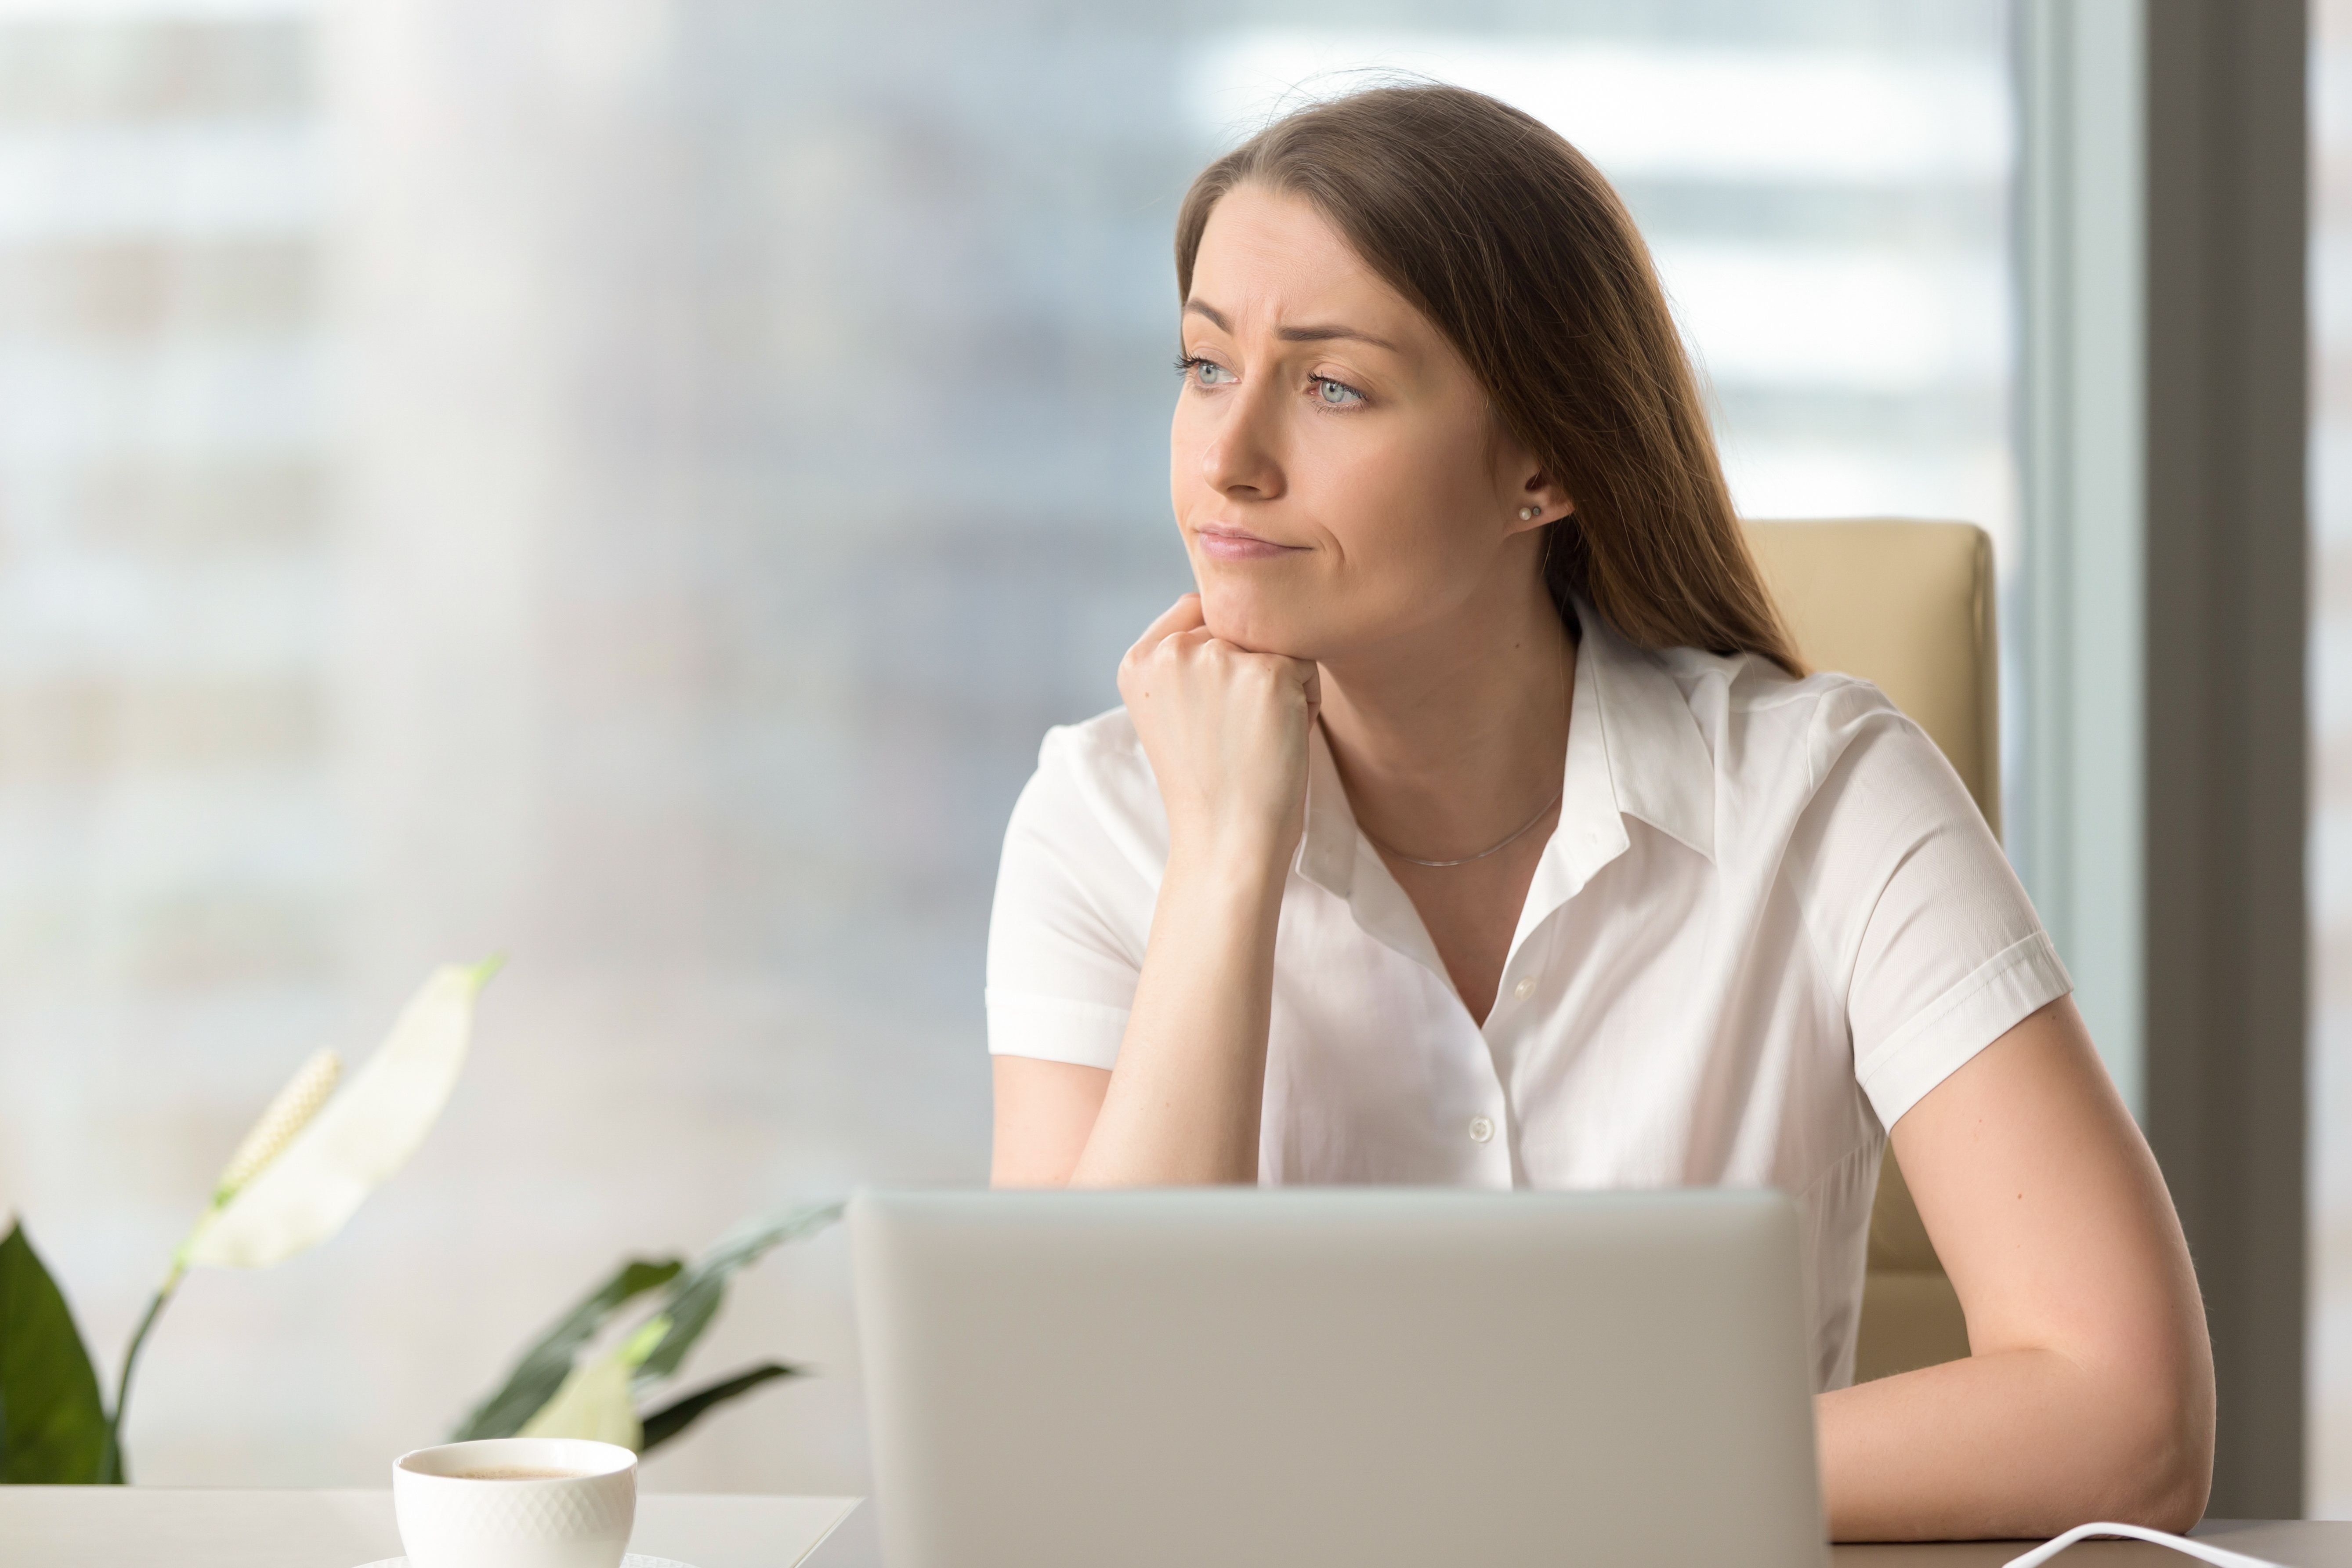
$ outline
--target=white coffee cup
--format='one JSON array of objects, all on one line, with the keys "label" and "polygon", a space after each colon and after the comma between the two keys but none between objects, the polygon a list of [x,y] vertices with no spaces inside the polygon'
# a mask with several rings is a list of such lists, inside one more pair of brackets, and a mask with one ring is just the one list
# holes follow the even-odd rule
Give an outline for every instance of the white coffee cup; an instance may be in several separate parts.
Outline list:
[{"label": "white coffee cup", "polygon": [[[619,1568],[634,1526],[636,1455],[625,1447],[582,1439],[510,1438],[457,1443],[423,1448],[400,1456],[394,1467],[394,1501],[399,1531],[411,1568]],[[555,1471],[558,1475],[499,1475],[502,1472]]]}]

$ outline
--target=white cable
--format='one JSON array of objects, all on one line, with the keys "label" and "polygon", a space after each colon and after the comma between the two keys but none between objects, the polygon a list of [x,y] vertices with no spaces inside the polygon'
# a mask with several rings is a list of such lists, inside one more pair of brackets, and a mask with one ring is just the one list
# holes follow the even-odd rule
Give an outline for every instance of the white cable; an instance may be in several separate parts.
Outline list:
[{"label": "white cable", "polygon": [[2282,1568],[2279,1564],[2191,1539],[2131,1524],[2095,1521],[2073,1528],[2042,1545],[2010,1561],[2003,1568],[2037,1568],[2076,1542],[2096,1536],[2124,1536],[2160,1545],[2202,1560],[2220,1568]]}]

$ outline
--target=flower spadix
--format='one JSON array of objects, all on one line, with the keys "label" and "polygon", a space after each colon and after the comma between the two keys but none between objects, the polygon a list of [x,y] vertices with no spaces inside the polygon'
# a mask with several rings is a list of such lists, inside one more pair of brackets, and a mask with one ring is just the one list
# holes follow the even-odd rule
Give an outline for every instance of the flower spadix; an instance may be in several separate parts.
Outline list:
[{"label": "flower spadix", "polygon": [[500,961],[471,966],[447,965],[435,972],[410,1002],[378,1050],[335,1092],[338,1071],[331,1053],[312,1057],[272,1102],[225,1170],[212,1205],[181,1249],[177,1262],[185,1267],[262,1268],[276,1264],[335,1235],[371,1193],[397,1171],[422,1143],[447,1100],[467,1057],[476,997]]},{"label": "flower spadix", "polygon": [[308,1058],[266,1108],[230,1158],[215,1184],[213,1202],[215,1206],[226,1203],[264,1168],[273,1162],[325,1105],[341,1078],[341,1058],[331,1050],[320,1049]]}]

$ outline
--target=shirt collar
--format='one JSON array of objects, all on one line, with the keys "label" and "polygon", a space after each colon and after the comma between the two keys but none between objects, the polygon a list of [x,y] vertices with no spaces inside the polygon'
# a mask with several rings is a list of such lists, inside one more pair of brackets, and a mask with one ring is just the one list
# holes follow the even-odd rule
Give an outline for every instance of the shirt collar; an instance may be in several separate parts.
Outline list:
[{"label": "shirt collar", "polygon": [[1360,835],[1319,721],[1310,730],[1307,784],[1304,827],[1294,867],[1302,876],[1344,899],[1350,895]]},{"label": "shirt collar", "polygon": [[1716,760],[1681,686],[1661,655],[1629,645],[1586,604],[1577,605],[1585,633],[1579,648],[1580,699],[1571,710],[1570,761],[1575,761],[1574,728],[1585,712],[1581,688],[1585,671],[1591,671],[1593,703],[1616,809],[1663,831],[1711,862],[1715,859]]},{"label": "shirt collar", "polygon": [[[1630,845],[1622,817],[1634,816],[1713,861],[1715,840],[1715,760],[1680,686],[1658,656],[1625,642],[1585,602],[1576,604],[1580,627],[1559,818],[1537,870],[1515,943]],[[1304,831],[1293,866],[1301,875],[1341,898],[1349,900],[1356,887],[1360,855],[1379,861],[1359,830],[1320,725],[1311,732]]]}]

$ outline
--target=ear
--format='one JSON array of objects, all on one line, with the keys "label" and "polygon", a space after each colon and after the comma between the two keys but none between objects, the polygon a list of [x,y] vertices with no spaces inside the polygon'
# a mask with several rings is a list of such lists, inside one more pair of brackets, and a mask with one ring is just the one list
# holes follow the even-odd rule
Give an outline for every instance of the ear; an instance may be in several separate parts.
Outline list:
[{"label": "ear", "polygon": [[1573,499],[1541,468],[1529,467],[1520,471],[1519,483],[1508,493],[1508,531],[1515,533],[1543,527],[1574,512]]}]

